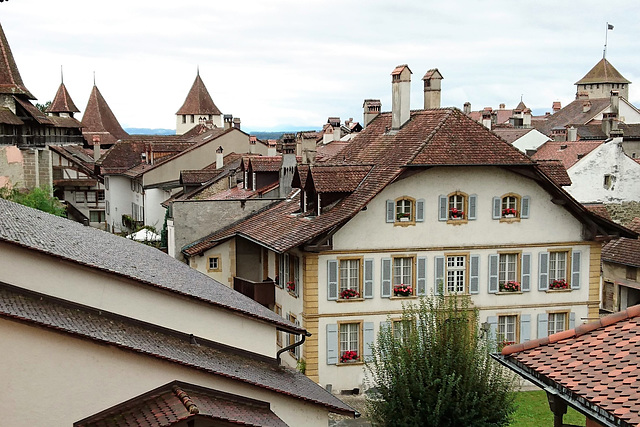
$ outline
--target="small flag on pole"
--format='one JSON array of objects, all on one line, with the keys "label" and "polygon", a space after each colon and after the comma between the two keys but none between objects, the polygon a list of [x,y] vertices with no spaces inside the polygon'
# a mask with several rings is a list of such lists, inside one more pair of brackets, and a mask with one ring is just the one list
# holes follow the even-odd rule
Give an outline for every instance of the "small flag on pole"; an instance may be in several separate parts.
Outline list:
[{"label": "small flag on pole", "polygon": [[607,24],[608,26],[608,30],[613,30],[614,28],[615,27],[611,24]]}]

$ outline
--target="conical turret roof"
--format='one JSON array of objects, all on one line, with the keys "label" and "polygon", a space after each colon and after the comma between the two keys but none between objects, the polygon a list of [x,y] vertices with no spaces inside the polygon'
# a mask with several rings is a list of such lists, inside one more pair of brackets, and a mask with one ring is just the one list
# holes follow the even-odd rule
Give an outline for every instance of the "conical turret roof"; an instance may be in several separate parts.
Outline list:
[{"label": "conical turret roof", "polygon": [[36,99],[28,90],[24,85],[7,40],[1,25],[0,26],[0,93],[9,94],[23,95],[30,99],[34,100]]},{"label": "conical turret roof", "polygon": [[[101,144],[113,144],[119,139],[125,138],[129,135],[121,126],[105,100],[96,86],[94,85],[87,104],[81,123],[83,127],[83,134],[99,134],[105,136],[101,136]],[[87,139],[91,144],[91,138]]]},{"label": "conical turret roof", "polygon": [[627,84],[631,82],[626,79],[604,58],[598,62],[582,79],[575,83],[576,85],[583,84],[615,83],[622,83]]},{"label": "conical turret roof", "polygon": [[218,115],[223,114],[214,103],[203,82],[198,72],[194,82],[181,108],[175,113],[178,115],[197,114]]},{"label": "conical turret roof", "polygon": [[61,83],[55,96],[51,104],[46,111],[48,113],[72,113],[79,112],[79,110],[74,103],[69,94],[64,84],[65,83]]}]

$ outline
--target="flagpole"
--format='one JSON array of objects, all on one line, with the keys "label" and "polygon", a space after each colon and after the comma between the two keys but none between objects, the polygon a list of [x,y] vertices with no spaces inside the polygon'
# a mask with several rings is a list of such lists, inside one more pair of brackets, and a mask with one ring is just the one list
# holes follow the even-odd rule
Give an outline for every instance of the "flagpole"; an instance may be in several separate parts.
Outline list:
[{"label": "flagpole", "polygon": [[605,41],[603,55],[603,59],[606,59],[606,55],[608,36],[609,24],[607,21],[605,29]]}]

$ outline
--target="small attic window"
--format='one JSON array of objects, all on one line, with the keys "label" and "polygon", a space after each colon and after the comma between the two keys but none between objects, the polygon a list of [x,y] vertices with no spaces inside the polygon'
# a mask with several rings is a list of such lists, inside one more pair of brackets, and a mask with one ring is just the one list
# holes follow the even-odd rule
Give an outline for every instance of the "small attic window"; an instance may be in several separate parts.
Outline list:
[{"label": "small attic window", "polygon": [[400,74],[394,74],[393,77],[393,81],[398,81],[400,78]]},{"label": "small attic window", "polygon": [[613,189],[613,185],[615,181],[615,176],[614,176],[610,174],[605,174],[604,177],[603,187],[606,189]]},{"label": "small attic window", "polygon": [[567,149],[568,146],[566,144],[562,144],[561,146],[560,144],[560,150],[564,150]]}]

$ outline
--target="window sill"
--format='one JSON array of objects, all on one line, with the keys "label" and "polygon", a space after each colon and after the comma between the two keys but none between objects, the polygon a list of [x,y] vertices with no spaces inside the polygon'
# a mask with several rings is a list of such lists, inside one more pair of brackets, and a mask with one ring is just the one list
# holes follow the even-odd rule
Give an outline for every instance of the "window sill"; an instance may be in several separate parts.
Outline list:
[{"label": "window sill", "polygon": [[402,220],[394,222],[394,226],[398,226],[402,227],[413,226],[416,224],[415,221],[403,221]]},{"label": "window sill", "polygon": [[403,296],[397,295],[393,295],[395,296],[388,297],[393,300],[413,299],[417,299],[419,297],[415,295]]},{"label": "window sill", "polygon": [[223,270],[219,269],[207,269],[208,274],[209,273],[214,272],[220,272]]},{"label": "window sill", "polygon": [[293,291],[287,291],[289,295],[290,295],[295,298],[298,298],[298,295]]},{"label": "window sill", "polygon": [[364,361],[358,360],[359,361],[347,362],[339,362],[338,361],[337,366],[355,366],[364,365]]},{"label": "window sill", "polygon": [[468,223],[468,219],[466,218],[462,218],[460,219],[449,219],[447,220],[447,224],[458,225],[466,224]]},{"label": "window sill", "polygon": [[501,222],[499,223],[509,223],[520,222],[520,217],[501,217],[499,221]]},{"label": "window sill", "polygon": [[549,289],[544,292],[551,293],[559,293],[566,292],[570,292],[573,290],[570,288],[566,289]]},{"label": "window sill", "polygon": [[523,291],[504,291],[500,292],[500,291],[495,294],[497,295],[501,295],[518,294],[523,294]]},{"label": "window sill", "polygon": [[335,301],[339,303],[350,302],[359,302],[364,301],[364,298],[360,297],[361,298],[350,298],[338,299]]}]

